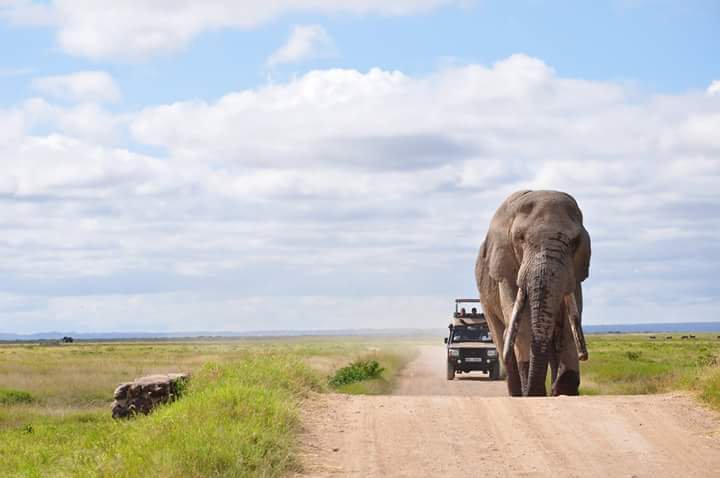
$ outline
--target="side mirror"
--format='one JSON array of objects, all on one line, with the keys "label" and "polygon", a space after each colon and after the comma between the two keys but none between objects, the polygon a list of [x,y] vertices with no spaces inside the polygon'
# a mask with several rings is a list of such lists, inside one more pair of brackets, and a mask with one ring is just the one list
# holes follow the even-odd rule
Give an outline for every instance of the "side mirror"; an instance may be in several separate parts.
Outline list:
[{"label": "side mirror", "polygon": [[447,344],[448,343],[448,339],[446,336],[444,339],[444,343]]}]

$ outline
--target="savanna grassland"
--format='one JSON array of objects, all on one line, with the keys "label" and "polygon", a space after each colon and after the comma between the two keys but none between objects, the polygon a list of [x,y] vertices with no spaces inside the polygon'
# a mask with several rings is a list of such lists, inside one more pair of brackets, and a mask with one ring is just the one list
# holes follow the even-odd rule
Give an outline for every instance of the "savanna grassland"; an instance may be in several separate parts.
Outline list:
[{"label": "savanna grassland", "polygon": [[[648,394],[675,391],[689,391],[695,393],[703,401],[714,408],[720,410],[720,341],[715,334],[697,334],[695,339],[690,339],[688,334],[655,334],[657,339],[650,339],[649,335],[637,334],[588,335],[590,359],[582,364],[582,374],[581,394],[601,395],[606,394]],[[672,335],[672,339],[665,338]]]},{"label": "savanna grassland", "polygon": [[[300,427],[298,412],[304,401],[326,391],[359,394],[381,394],[391,392],[397,373],[415,356],[415,345],[431,343],[427,340],[334,337],[260,340],[86,343],[61,345],[19,344],[0,344],[0,476],[122,477],[137,476],[194,477],[207,476],[283,476],[298,470],[297,438]],[[582,394],[647,394],[686,390],[720,411],[720,342],[715,335],[698,334],[696,339],[680,340],[681,333],[668,340],[658,333],[656,341],[645,335],[588,335],[590,360],[582,365]],[[165,406],[150,415],[115,422],[109,415],[113,389],[120,383],[153,373],[191,372],[193,377],[181,400]]]},{"label": "savanna grassland", "polygon": [[[413,354],[408,342],[355,339],[309,339],[281,339],[269,341],[104,343],[84,343],[69,345],[0,345],[0,468],[3,476],[160,476],[175,477],[198,476],[280,476],[299,467],[294,454],[296,432],[299,425],[297,411],[302,401],[313,393],[329,390],[328,378],[334,371],[356,359],[376,360],[384,371],[371,379],[347,386],[350,393],[381,393],[391,388],[394,375]],[[115,421],[109,416],[112,391],[120,383],[146,374],[192,371],[193,377],[182,399],[149,415],[126,421]]]}]

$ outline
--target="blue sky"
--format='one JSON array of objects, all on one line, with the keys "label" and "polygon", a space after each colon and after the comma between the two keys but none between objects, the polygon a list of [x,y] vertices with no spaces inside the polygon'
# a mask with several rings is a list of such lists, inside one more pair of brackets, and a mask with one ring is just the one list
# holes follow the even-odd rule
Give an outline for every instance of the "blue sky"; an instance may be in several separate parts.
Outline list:
[{"label": "blue sky", "polygon": [[454,295],[473,295],[472,265],[492,212],[507,194],[520,188],[562,188],[580,200],[593,241],[592,274],[586,285],[588,323],[718,320],[720,290],[712,278],[720,264],[720,223],[714,213],[720,205],[720,3],[709,1],[506,2],[437,0],[282,0],[275,3],[212,1],[105,2],[0,0],[0,157],[5,167],[0,176],[3,277],[0,281],[0,331],[83,330],[229,330],[441,326]]},{"label": "blue sky", "polygon": [[[31,94],[26,76],[63,74],[79,70],[102,69],[111,72],[122,87],[127,107],[196,98],[213,99],[238,88],[250,88],[267,81],[268,75],[281,80],[314,68],[332,67],[353,68],[363,71],[375,67],[400,70],[408,74],[425,74],[448,62],[490,64],[518,52],[542,59],[563,75],[590,79],[637,82],[657,92],[678,92],[693,88],[705,89],[709,80],[720,77],[720,61],[716,47],[720,25],[720,4],[712,1],[618,1],[572,1],[470,2],[465,5],[454,5],[406,16],[332,14],[286,14],[248,30],[225,29],[201,33],[177,52],[139,61],[119,60],[115,58],[90,59],[66,54],[57,47],[52,28],[5,23],[0,28],[0,71],[28,73],[0,77],[3,84],[0,101],[7,106]],[[267,56],[285,42],[292,25],[320,24],[330,33],[339,51],[336,57],[285,65],[269,73],[263,64]]]}]

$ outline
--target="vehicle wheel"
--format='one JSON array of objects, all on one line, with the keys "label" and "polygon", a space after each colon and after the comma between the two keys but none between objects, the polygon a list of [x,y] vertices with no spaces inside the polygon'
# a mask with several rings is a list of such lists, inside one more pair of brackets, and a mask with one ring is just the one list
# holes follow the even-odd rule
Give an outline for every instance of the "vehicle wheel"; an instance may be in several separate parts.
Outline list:
[{"label": "vehicle wheel", "polygon": [[446,376],[447,380],[453,380],[455,376],[455,369],[453,364],[449,362],[447,364],[447,374]]},{"label": "vehicle wheel", "polygon": [[500,378],[500,363],[498,360],[493,366],[493,367],[490,371],[489,375],[491,380],[499,380]]}]

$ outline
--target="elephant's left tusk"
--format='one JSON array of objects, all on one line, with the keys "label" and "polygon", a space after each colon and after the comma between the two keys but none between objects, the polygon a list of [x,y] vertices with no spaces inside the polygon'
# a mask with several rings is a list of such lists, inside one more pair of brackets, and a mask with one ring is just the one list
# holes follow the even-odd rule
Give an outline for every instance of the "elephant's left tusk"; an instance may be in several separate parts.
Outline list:
[{"label": "elephant's left tusk", "polygon": [[525,304],[525,294],[523,288],[519,287],[506,334],[503,350],[503,359],[507,368],[511,362],[515,340],[519,329],[519,315]]},{"label": "elephant's left tusk", "polygon": [[567,294],[564,299],[568,317],[576,346],[579,360],[584,361],[588,359],[588,353],[583,331],[580,322],[580,317],[574,293]]}]

